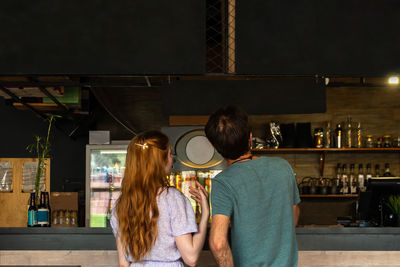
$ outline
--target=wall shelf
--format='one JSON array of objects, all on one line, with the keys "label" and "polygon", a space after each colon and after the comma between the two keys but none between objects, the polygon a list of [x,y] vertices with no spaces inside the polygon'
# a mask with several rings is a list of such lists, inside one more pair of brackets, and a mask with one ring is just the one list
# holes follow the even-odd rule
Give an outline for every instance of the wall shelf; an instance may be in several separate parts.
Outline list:
[{"label": "wall shelf", "polygon": [[252,149],[251,151],[255,153],[259,152],[262,153],[271,153],[269,152],[277,153],[284,152],[291,153],[312,152],[366,152],[400,152],[400,148],[279,148],[277,149]]},{"label": "wall shelf", "polygon": [[319,163],[320,177],[324,177],[325,158],[328,153],[343,153],[341,152],[349,153],[353,152],[354,153],[387,153],[389,152],[396,153],[400,152],[400,148],[279,148],[277,149],[252,149],[251,151],[256,154],[271,153],[319,153]]},{"label": "wall shelf", "polygon": [[357,194],[325,194],[327,195],[319,194],[303,194],[299,196],[301,197],[299,198],[357,198],[360,196]]}]

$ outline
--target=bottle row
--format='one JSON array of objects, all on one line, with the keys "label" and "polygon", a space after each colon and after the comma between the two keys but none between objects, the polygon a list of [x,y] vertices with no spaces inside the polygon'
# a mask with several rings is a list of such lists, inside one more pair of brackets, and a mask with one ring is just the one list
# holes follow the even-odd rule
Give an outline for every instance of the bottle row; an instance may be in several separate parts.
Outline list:
[{"label": "bottle row", "polygon": [[[197,223],[200,221],[200,217],[201,213],[200,205],[194,200],[193,200],[189,191],[189,187],[196,187],[196,181],[199,181],[200,185],[201,183],[210,196],[211,192],[212,186],[212,180],[218,173],[223,170],[204,170],[202,171],[180,171],[172,172],[168,177],[169,182],[171,187],[175,187],[185,195],[189,200],[191,204],[195,214]],[[209,222],[211,222],[211,213],[210,215]]]},{"label": "bottle row", "polygon": [[370,181],[371,177],[391,177],[395,176],[390,172],[390,164],[385,162],[385,166],[384,170],[381,169],[379,164],[375,164],[374,172],[372,172],[372,167],[371,163],[366,164],[366,169],[364,169],[363,164],[358,164],[358,170],[355,169],[355,164],[349,164],[349,168],[347,168],[347,164],[342,165],[338,162],[336,170],[336,176],[337,186],[341,194],[356,194],[366,191],[367,186]]},{"label": "bottle row", "polygon": [[349,115],[346,121],[337,123],[335,128],[330,121],[326,122],[325,126],[315,128],[312,134],[312,126],[311,122],[303,123],[292,123],[282,124],[272,121],[268,124],[265,138],[253,136],[251,144],[251,149],[292,148],[309,148],[313,147],[320,148],[387,148],[393,147],[400,148],[400,136],[394,137],[388,134],[383,135],[376,138],[369,133],[361,126],[361,122],[354,122]]},{"label": "bottle row", "polygon": [[76,227],[78,226],[77,217],[78,211],[74,210],[56,210],[52,212],[52,217],[51,215],[52,221],[52,225],[55,226],[59,226],[68,227],[68,226],[72,227]]},{"label": "bottle row", "polygon": [[186,195],[190,200],[189,190],[189,186],[195,186],[195,180],[199,181],[204,187],[209,194],[211,191],[211,179],[215,177],[218,173],[223,170],[206,170],[204,171],[179,171],[171,172],[168,178],[170,185],[171,186],[176,188]]},{"label": "bottle row", "polygon": [[33,191],[30,196],[28,210],[28,219],[27,226],[30,227],[50,227],[51,225],[51,220],[50,218],[51,210],[49,202],[49,192],[42,191],[40,194],[39,203],[40,204],[36,205],[36,195]]},{"label": "bottle row", "polygon": [[400,147],[400,137],[391,138],[393,137],[387,134],[381,137],[374,138],[374,136],[370,134],[364,135],[362,127],[360,122],[354,123],[349,116],[346,122],[342,122],[337,124],[335,130],[331,129],[331,122],[327,122],[327,125],[325,129],[321,128],[314,128],[314,146],[317,148],[363,148],[361,147],[370,148],[381,148]]},{"label": "bottle row", "polygon": [[379,164],[375,164],[375,168],[372,172],[372,163],[367,163],[365,169],[363,164],[358,164],[357,169],[355,164],[342,164],[338,163],[336,169],[336,174],[334,178],[320,178],[304,177],[298,185],[300,195],[301,194],[312,194],[310,195],[319,194],[357,194],[366,190],[371,178],[380,177],[394,177],[390,170],[390,166],[389,163],[385,163],[385,169],[381,169]]}]

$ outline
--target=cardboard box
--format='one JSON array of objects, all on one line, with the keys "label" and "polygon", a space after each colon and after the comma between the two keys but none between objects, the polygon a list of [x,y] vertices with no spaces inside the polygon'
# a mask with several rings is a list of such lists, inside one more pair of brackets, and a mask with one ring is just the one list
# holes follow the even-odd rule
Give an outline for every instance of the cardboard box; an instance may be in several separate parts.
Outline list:
[{"label": "cardboard box", "polygon": [[50,206],[52,210],[78,210],[78,192],[51,192],[50,199]]},{"label": "cardboard box", "polygon": [[[50,205],[52,212],[63,210],[64,211],[76,211],[77,215],[78,213],[78,192],[51,192],[50,199]],[[77,225],[74,226],[70,224],[56,224],[52,223],[51,227],[76,227]],[[53,219],[52,222],[54,221]]]}]

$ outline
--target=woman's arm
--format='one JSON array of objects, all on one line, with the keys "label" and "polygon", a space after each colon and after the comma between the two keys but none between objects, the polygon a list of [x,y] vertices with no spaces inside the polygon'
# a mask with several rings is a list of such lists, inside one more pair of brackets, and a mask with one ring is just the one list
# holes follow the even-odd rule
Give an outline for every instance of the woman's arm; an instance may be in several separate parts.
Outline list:
[{"label": "woman's arm", "polygon": [[197,189],[193,188],[190,189],[190,193],[193,195],[192,198],[199,202],[201,207],[201,217],[200,222],[198,226],[198,232],[193,235],[190,233],[175,237],[175,241],[178,248],[185,263],[190,266],[196,266],[197,261],[200,254],[203,248],[205,240],[207,229],[207,225],[210,212],[209,209],[208,194],[200,183],[196,181]]},{"label": "woman's arm", "polygon": [[130,264],[126,259],[124,253],[124,252],[121,241],[119,237],[116,237],[117,250],[118,252],[119,267],[129,267],[130,265]]}]

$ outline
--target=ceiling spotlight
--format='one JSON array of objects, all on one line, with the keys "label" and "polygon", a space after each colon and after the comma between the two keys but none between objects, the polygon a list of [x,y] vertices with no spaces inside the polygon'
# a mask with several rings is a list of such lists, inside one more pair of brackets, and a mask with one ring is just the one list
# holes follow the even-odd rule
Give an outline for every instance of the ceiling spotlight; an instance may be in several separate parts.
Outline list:
[{"label": "ceiling spotlight", "polygon": [[388,83],[392,85],[398,85],[399,83],[399,77],[397,76],[392,76],[388,78]]}]

